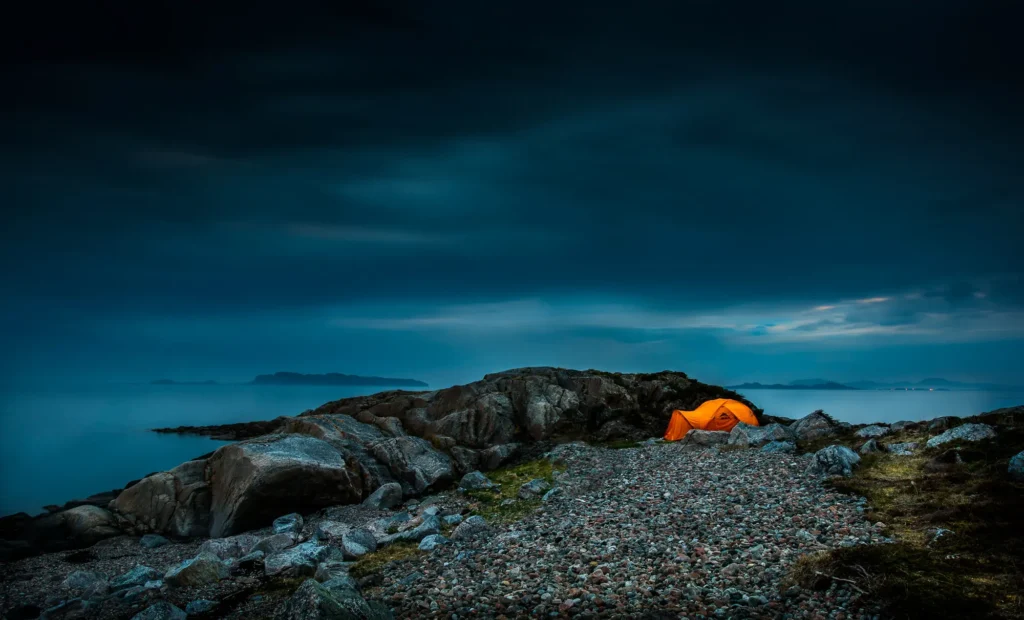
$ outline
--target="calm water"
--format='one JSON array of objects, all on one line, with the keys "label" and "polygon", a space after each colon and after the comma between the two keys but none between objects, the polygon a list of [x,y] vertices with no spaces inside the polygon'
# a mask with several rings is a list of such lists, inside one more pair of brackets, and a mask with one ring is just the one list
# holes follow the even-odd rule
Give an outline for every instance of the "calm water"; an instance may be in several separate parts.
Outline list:
[{"label": "calm water", "polygon": [[952,392],[902,391],[763,390],[749,390],[740,392],[768,414],[796,418],[802,417],[815,410],[822,409],[836,418],[853,424],[876,422],[917,421],[942,416],[969,416],[999,408],[1024,404],[1024,391],[1006,392],[968,391]]},{"label": "calm water", "polygon": [[34,514],[42,511],[41,507],[115,488],[153,472],[169,469],[184,461],[210,452],[225,443],[202,437],[167,435],[148,432],[150,428],[186,425],[205,425],[271,419],[280,415],[293,415],[339,398],[377,392],[388,388],[376,387],[264,386],[175,386],[119,385],[70,390],[24,391],[4,394],[0,402],[0,515],[23,511]]}]

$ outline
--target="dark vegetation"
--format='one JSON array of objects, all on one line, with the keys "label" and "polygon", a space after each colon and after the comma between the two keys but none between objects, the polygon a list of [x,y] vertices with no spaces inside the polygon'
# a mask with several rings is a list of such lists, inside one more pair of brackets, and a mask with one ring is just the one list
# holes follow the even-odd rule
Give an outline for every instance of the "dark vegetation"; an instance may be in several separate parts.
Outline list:
[{"label": "dark vegetation", "polygon": [[157,428],[152,431],[159,433],[200,435],[209,437],[216,440],[235,441],[257,437],[275,432],[290,418],[280,416],[272,420],[205,426],[182,426],[170,428]]}]

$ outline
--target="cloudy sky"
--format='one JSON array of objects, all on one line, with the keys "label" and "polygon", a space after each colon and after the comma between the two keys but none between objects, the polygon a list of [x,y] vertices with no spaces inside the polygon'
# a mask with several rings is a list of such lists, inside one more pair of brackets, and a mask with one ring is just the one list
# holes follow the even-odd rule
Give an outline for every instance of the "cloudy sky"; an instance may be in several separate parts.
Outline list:
[{"label": "cloudy sky", "polygon": [[36,9],[1,26],[7,95],[1,101],[4,224],[0,229],[0,311],[4,374],[21,380],[55,375],[102,380],[237,379],[276,370],[413,376],[440,386],[517,365],[551,365],[627,370],[680,369],[707,381],[948,378],[1020,383],[1024,372],[1024,164],[1024,64],[1018,30],[1024,14],[1019,2],[988,0],[875,1],[471,2],[382,1],[188,6],[156,0]]}]

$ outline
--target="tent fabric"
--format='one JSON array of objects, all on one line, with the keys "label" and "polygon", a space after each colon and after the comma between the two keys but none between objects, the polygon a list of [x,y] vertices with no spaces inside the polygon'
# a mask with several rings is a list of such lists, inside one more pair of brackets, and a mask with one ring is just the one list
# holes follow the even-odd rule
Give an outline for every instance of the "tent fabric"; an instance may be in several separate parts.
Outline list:
[{"label": "tent fabric", "polygon": [[758,426],[758,422],[756,417],[748,406],[738,401],[729,399],[717,399],[707,401],[692,411],[674,410],[664,437],[667,441],[674,441],[682,439],[690,430],[697,429],[713,431],[729,431],[740,422],[754,426]]}]

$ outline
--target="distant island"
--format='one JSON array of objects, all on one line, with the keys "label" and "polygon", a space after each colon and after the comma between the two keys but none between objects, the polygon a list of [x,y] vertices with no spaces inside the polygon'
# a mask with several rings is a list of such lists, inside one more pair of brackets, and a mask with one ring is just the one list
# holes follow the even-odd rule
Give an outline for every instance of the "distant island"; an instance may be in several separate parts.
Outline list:
[{"label": "distant island", "polygon": [[290,372],[277,372],[270,375],[259,375],[250,383],[254,385],[307,385],[330,386],[378,386],[401,387],[428,387],[427,383],[418,380],[402,378],[369,377],[337,373],[317,374],[306,374]]},{"label": "distant island", "polygon": [[789,384],[762,384],[758,382],[746,383],[730,386],[726,386],[730,389],[737,390],[745,389],[752,390],[760,389],[769,390],[858,390],[858,388],[830,381],[826,381],[819,383],[813,383],[806,381],[796,381]]},{"label": "distant island", "polygon": [[219,383],[213,380],[199,381],[178,381],[170,379],[158,379],[150,382],[151,385],[219,385]]}]

